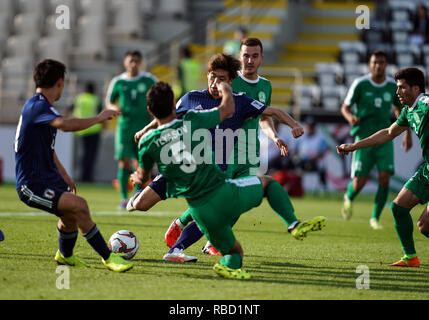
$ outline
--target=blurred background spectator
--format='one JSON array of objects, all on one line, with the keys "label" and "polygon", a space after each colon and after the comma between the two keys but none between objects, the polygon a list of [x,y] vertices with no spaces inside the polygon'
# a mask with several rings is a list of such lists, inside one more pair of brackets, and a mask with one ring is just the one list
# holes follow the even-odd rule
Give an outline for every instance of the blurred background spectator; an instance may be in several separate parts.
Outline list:
[{"label": "blurred background spectator", "polygon": [[[103,128],[103,124],[97,124],[85,130],[78,131],[74,134],[80,139],[76,142],[82,146],[82,154],[80,158],[80,169],[81,167],[80,181],[89,182],[93,182],[94,170],[94,165],[96,164],[96,160],[100,139],[100,134]],[[73,111],[73,117],[80,118],[87,118],[96,116],[102,109],[101,99],[95,93],[95,87],[92,82],[88,82],[85,86],[84,91],[76,96],[73,106],[71,107]]]},{"label": "blurred background spectator", "polygon": [[223,48],[223,52],[231,55],[235,57],[238,57],[240,50],[241,41],[245,38],[247,37],[248,32],[247,28],[243,26],[239,26],[237,30],[234,33],[234,39],[228,40],[225,43]]},{"label": "blurred background spectator", "polygon": [[428,42],[429,28],[429,21],[426,7],[422,5],[419,5],[416,10],[415,16],[413,18],[413,30],[410,39],[411,44],[422,45]]},{"label": "blurred background spectator", "polygon": [[179,96],[182,96],[189,91],[194,90],[200,89],[201,85],[200,81],[201,79],[201,74],[202,70],[199,61],[193,58],[190,48],[187,46],[182,49],[182,58],[179,64],[178,71],[178,75],[180,82],[181,88],[181,92]]},{"label": "blurred background spectator", "polygon": [[323,134],[317,131],[315,118],[309,115],[305,120],[305,134],[297,140],[295,146],[295,152],[293,157],[293,161],[296,167],[303,171],[303,173],[308,172],[317,172],[319,177],[319,181],[325,193],[327,189],[325,155],[328,150],[328,146]]}]

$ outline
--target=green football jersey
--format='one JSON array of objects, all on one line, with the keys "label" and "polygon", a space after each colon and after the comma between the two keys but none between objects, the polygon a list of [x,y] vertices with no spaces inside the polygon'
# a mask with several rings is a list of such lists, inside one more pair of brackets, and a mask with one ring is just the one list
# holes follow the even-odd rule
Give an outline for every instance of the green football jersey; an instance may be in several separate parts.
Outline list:
[{"label": "green football jersey", "polygon": [[160,172],[167,180],[167,197],[179,197],[194,198],[199,197],[217,188],[225,182],[226,176],[215,163],[211,145],[211,134],[207,129],[215,127],[220,123],[220,116],[218,108],[201,111],[190,110],[184,115],[182,119],[176,119],[172,121],[146,133],[141,139],[139,143],[139,157],[140,167],[147,171],[151,170],[154,164],[156,163]]},{"label": "green football jersey", "polygon": [[107,101],[111,103],[117,103],[122,110],[122,114],[119,116],[118,125],[122,128],[136,132],[145,126],[152,120],[147,110],[146,94],[152,85],[158,81],[152,74],[145,72],[141,72],[139,75],[133,78],[129,78],[125,72],[111,80],[107,95]]},{"label": "green football jersey", "polygon": [[[259,164],[258,159],[252,159],[252,152],[247,152],[250,150],[256,150],[256,156],[259,156],[260,146],[259,138],[257,133],[259,129],[259,123],[260,115],[259,117],[246,120],[242,127],[242,128],[246,133],[246,144],[240,143],[235,144],[233,165],[258,166]],[[260,102],[268,106],[270,105],[271,101],[272,86],[270,81],[260,76],[255,80],[246,79],[241,72],[238,72],[238,77],[233,80],[232,85],[233,91],[237,93],[243,93],[247,96]],[[242,146],[247,144],[247,150],[242,150],[237,147]],[[256,134],[251,134],[249,133],[251,129],[255,130]],[[234,170],[242,171],[242,168],[236,168]],[[245,163],[243,163],[243,159],[245,159]]]},{"label": "green football jersey", "polygon": [[420,144],[422,151],[423,157],[426,163],[427,168],[429,169],[429,95],[421,94],[416,100],[412,107],[404,106],[399,117],[396,122],[399,126],[403,126],[410,127],[415,132],[419,139]]},{"label": "green football jersey", "polygon": [[357,136],[361,139],[369,136],[378,131],[391,125],[391,111],[392,105],[401,108],[401,104],[396,94],[397,86],[393,78],[389,77],[381,84],[377,84],[371,79],[371,75],[369,74],[355,79],[350,88],[344,101],[346,105],[351,106],[356,105],[354,110],[352,111],[356,116],[360,118],[360,122],[351,128],[351,136]]}]

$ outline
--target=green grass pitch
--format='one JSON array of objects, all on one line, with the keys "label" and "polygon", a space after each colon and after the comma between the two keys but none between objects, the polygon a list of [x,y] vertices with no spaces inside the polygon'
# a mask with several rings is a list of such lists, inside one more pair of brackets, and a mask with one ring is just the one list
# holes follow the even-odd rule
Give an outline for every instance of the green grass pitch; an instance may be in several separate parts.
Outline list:
[{"label": "green grass pitch", "polygon": [[[429,298],[429,263],[428,240],[414,228],[416,248],[423,266],[417,269],[397,269],[386,266],[403,256],[394,228],[390,209],[385,208],[381,220],[385,230],[375,231],[371,230],[368,222],[372,207],[372,195],[360,195],[355,201],[353,218],[349,221],[343,221],[340,215],[342,195],[338,194],[320,197],[312,196],[292,200],[298,217],[302,220],[321,214],[328,218],[327,227],[322,231],[312,233],[303,241],[297,241],[288,234],[282,221],[270,208],[265,199],[261,206],[241,216],[234,230],[245,251],[244,268],[252,274],[252,279],[245,281],[221,279],[210,269],[220,258],[201,254],[201,248],[205,243],[204,238],[188,249],[186,253],[199,257],[196,263],[183,264],[165,263],[161,259],[168,249],[163,240],[164,234],[171,221],[186,209],[186,202],[182,200],[170,200],[161,202],[148,213],[135,213],[117,212],[118,194],[112,187],[101,185],[78,185],[78,194],[87,199],[93,218],[107,241],[111,234],[118,230],[127,229],[136,233],[140,242],[140,249],[133,261],[135,265],[131,271],[121,274],[108,271],[102,264],[98,256],[80,235],[74,251],[91,264],[91,269],[70,268],[70,289],[58,289],[56,285],[59,275],[54,257],[58,244],[56,229],[56,217],[28,207],[19,201],[13,185],[4,183],[0,188],[0,228],[5,234],[5,241],[0,242],[0,299],[115,299],[188,300],[209,299],[233,300],[333,299],[389,299],[412,300]],[[369,272],[369,289],[356,289],[356,280],[363,274],[355,272],[359,265],[367,265]],[[420,206],[411,211],[415,223],[424,208]]]}]

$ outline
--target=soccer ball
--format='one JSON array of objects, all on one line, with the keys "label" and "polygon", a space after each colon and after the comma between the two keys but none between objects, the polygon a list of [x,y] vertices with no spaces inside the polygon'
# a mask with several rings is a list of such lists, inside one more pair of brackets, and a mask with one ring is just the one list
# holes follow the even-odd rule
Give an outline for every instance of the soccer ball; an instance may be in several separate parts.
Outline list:
[{"label": "soccer ball", "polygon": [[108,242],[108,246],[111,251],[115,253],[124,253],[123,258],[129,260],[133,258],[136,254],[140,245],[136,236],[133,232],[126,230],[121,230],[114,233],[110,238]]}]

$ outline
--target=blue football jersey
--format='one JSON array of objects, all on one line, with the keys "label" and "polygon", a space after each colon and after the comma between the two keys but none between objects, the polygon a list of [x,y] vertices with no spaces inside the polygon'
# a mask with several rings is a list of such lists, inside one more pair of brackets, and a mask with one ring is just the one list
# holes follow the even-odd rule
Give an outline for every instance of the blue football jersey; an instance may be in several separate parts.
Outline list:
[{"label": "blue football jersey", "polygon": [[42,94],[36,94],[26,102],[23,107],[17,128],[14,146],[16,167],[15,165],[16,181],[16,185],[17,191],[22,184],[30,184],[42,182],[56,181],[62,179],[54,162],[54,148],[57,129],[49,125],[56,118],[61,116]]},{"label": "blue football jersey", "polygon": [[[212,135],[213,150],[217,153],[219,150],[222,154],[222,158],[219,162],[216,160],[219,166],[222,170],[226,170],[227,166],[227,161],[232,150],[228,149],[225,137],[223,143],[215,144],[217,134],[219,133],[219,129],[223,130],[230,129],[234,131],[241,128],[246,120],[250,118],[257,118],[267,107],[267,106],[258,101],[248,97],[242,93],[233,93],[235,104],[235,113],[230,117],[221,122],[216,128],[209,129]],[[207,89],[199,91],[195,90],[187,93],[176,103],[176,113],[179,114],[187,111],[191,109],[200,110],[207,110],[217,107],[221,104],[222,98],[215,99],[210,95],[209,91]],[[222,146],[222,151],[217,147],[220,145]],[[235,136],[234,143],[238,140]],[[219,159],[217,154],[216,159]]]}]

